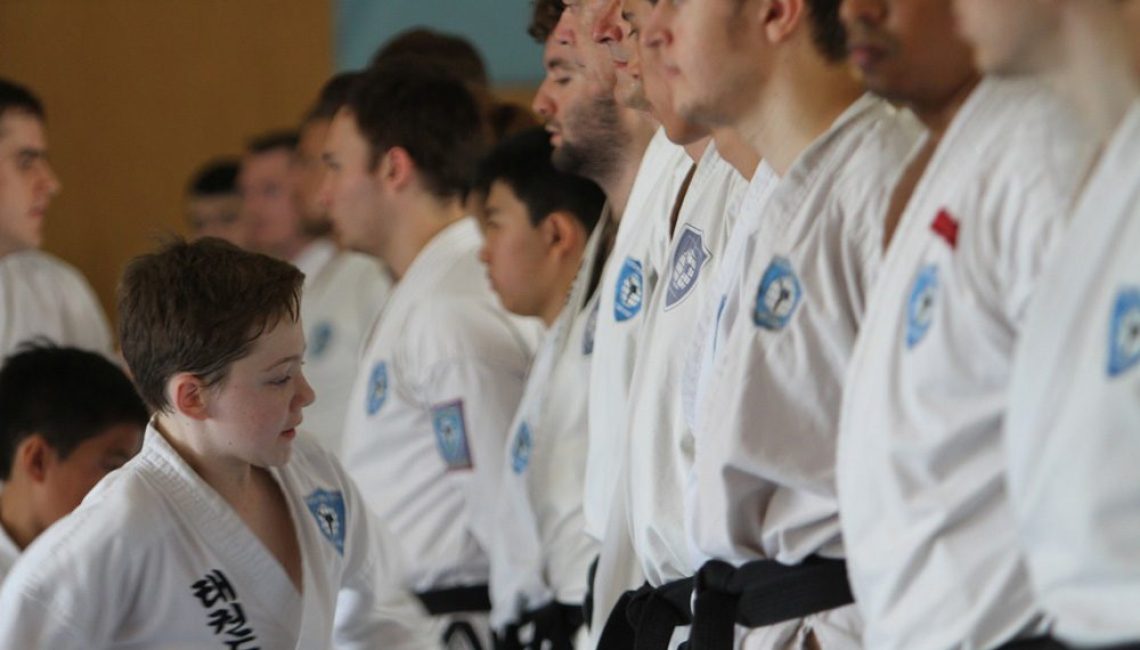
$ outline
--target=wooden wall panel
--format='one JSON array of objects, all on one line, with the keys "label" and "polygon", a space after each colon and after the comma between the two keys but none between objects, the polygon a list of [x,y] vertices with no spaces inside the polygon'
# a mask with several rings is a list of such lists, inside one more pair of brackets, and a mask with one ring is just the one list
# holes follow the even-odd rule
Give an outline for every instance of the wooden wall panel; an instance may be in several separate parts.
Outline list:
[{"label": "wooden wall panel", "polygon": [[332,69],[332,11],[329,0],[1,0],[0,5],[0,75],[27,83],[44,99],[48,110],[48,135],[52,159],[64,189],[48,212],[45,249],[70,261],[85,273],[111,314],[114,288],[123,265],[130,257],[148,249],[162,232],[184,232],[181,197],[188,176],[199,163],[219,153],[239,153],[246,137],[265,129],[293,125]]}]

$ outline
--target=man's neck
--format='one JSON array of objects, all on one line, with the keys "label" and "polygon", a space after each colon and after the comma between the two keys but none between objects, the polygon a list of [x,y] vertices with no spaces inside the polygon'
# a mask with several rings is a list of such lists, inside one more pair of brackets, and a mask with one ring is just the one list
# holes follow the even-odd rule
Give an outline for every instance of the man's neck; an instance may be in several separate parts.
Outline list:
[{"label": "man's neck", "polygon": [[316,238],[305,235],[300,235],[284,243],[273,252],[272,256],[284,261],[294,262]]},{"label": "man's neck", "polygon": [[935,141],[940,140],[952,123],[960,110],[982,81],[981,73],[975,73],[963,79],[952,88],[948,89],[937,101],[923,102],[908,102],[907,106],[929,132],[929,139]]},{"label": "man's neck", "polygon": [[630,135],[630,144],[623,149],[620,161],[608,179],[594,179],[604,192],[611,208],[613,220],[619,221],[624,213],[636,178],[649,144],[653,138],[659,125],[650,115],[636,111],[629,111],[633,116],[626,122]]},{"label": "man's neck", "polygon": [[[552,327],[568,304],[568,298],[578,273],[579,263],[568,264],[562,269],[555,289],[551,291],[539,317],[547,329]],[[584,258],[580,255],[576,258],[579,262]]]},{"label": "man's neck", "polygon": [[27,506],[30,502],[26,490],[22,489],[24,483],[18,480],[13,480],[6,485],[0,493],[0,524],[7,535],[18,548],[24,550],[42,532],[42,528],[36,523],[36,519]]},{"label": "man's neck", "polygon": [[738,125],[738,131],[754,150],[763,153],[763,157],[780,176],[785,175],[803,151],[822,135],[847,108],[859,98],[863,91],[845,67],[826,63],[817,54],[800,52],[792,55],[774,70],[755,109]]},{"label": "man's neck", "polygon": [[1134,65],[1132,40],[1134,36],[1117,3],[1104,0],[1065,3],[1061,19],[1060,63],[1049,77],[1059,91],[1073,103],[1084,117],[1093,137],[1100,143],[1109,139],[1140,94],[1140,83]]},{"label": "man's neck", "polygon": [[457,198],[445,199],[425,195],[412,198],[401,209],[401,227],[396,229],[389,244],[380,256],[395,279],[399,280],[405,275],[416,259],[432,240],[448,227],[465,217],[463,206]]},{"label": "man's neck", "polygon": [[713,139],[716,143],[718,154],[744,177],[750,181],[761,161],[761,157],[740,135],[736,130],[728,128],[714,130]]},{"label": "man's neck", "polygon": [[228,503],[235,509],[239,508],[254,479],[254,467],[248,463],[230,458],[223,458],[202,447],[200,443],[205,437],[191,430],[194,425],[180,417],[161,413],[154,419],[155,427],[166,441],[202,480],[212,488]]}]

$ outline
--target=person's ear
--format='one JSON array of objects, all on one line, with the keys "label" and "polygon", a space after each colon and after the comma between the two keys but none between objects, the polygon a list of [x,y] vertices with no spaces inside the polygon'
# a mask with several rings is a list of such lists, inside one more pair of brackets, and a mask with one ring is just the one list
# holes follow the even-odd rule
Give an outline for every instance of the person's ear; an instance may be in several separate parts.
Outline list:
[{"label": "person's ear", "polygon": [[205,420],[208,415],[208,388],[199,376],[188,373],[179,373],[170,380],[169,389],[169,398],[172,406],[176,412],[196,420]]},{"label": "person's ear", "polygon": [[[761,0],[760,5],[760,17],[763,25],[764,33],[770,43],[780,43],[785,41],[795,32],[798,24],[806,20],[804,0]],[[810,26],[804,25],[804,29]]]},{"label": "person's ear", "polygon": [[382,157],[377,166],[377,171],[380,181],[391,190],[401,190],[407,187],[414,181],[416,173],[416,165],[408,151],[402,147],[391,147]]},{"label": "person's ear", "polygon": [[56,454],[46,439],[40,433],[33,433],[22,440],[17,447],[14,457],[14,463],[21,472],[37,483],[45,481],[47,476],[49,466],[56,460]]},{"label": "person's ear", "polygon": [[550,252],[554,254],[560,259],[564,259],[570,256],[580,256],[585,242],[584,229],[578,220],[570,212],[562,210],[553,212],[547,216],[540,225],[544,240]]}]

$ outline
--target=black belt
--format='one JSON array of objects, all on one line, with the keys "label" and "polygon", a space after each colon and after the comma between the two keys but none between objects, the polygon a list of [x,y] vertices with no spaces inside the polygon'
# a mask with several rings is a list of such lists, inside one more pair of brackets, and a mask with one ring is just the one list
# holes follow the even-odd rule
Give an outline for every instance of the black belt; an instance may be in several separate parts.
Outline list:
[{"label": "black belt", "polygon": [[753,561],[738,568],[719,560],[711,560],[702,567],[696,577],[693,626],[690,636],[691,650],[731,650],[734,646],[734,625],[739,624],[749,628],[765,627],[854,603],[847,577],[845,561],[811,556],[798,565],[785,565],[772,560]]},{"label": "black belt", "polygon": [[437,616],[460,613],[482,613],[491,611],[491,601],[487,585],[477,585],[437,589],[416,594],[430,615]]},{"label": "black belt", "polygon": [[[999,650],[1070,650],[1070,647],[1050,636],[1043,636],[1012,641],[1000,646]],[[1096,646],[1088,650],[1140,650],[1140,642],[1104,646]]]},{"label": "black belt", "polygon": [[627,592],[621,597],[608,618],[598,642],[597,650],[662,650],[668,648],[675,628],[688,625],[693,621],[690,604],[693,588],[693,578],[686,578],[667,583],[657,589],[647,583],[637,590]]},{"label": "black belt", "polygon": [[[552,602],[546,606],[524,613],[518,622],[508,626],[502,636],[496,635],[496,650],[537,650],[545,647],[554,650],[574,650],[575,637],[584,623],[583,606]],[[520,637],[520,629],[533,624],[533,635],[525,644]]]},{"label": "black belt", "polygon": [[589,566],[587,577],[587,590],[583,602],[582,607],[585,624],[589,630],[592,625],[594,602],[595,583],[599,560],[599,556],[596,556]]}]

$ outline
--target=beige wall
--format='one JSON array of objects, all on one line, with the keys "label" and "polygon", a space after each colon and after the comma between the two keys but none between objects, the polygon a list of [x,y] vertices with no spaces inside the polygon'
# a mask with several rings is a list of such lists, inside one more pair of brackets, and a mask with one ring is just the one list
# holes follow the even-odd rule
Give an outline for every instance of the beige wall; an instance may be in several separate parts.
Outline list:
[{"label": "beige wall", "polygon": [[150,247],[160,233],[184,231],[180,197],[189,175],[198,164],[219,153],[239,153],[245,138],[259,130],[293,125],[332,68],[331,0],[0,0],[0,74],[31,86],[47,104],[51,158],[64,187],[48,213],[45,249],[70,261],[85,273],[110,312],[116,281],[126,260]]}]

